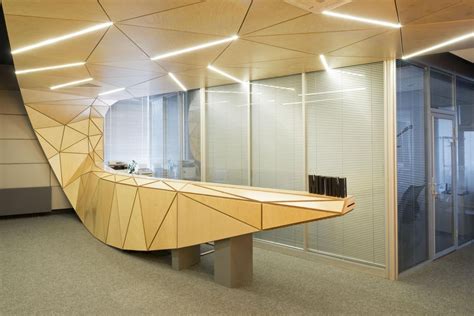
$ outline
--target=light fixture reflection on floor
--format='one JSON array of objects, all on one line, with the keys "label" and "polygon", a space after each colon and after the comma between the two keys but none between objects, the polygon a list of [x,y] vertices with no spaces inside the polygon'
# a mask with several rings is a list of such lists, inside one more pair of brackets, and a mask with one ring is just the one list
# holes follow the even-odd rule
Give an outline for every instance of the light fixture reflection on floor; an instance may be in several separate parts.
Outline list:
[{"label": "light fixture reflection on floor", "polygon": [[77,85],[86,82],[91,81],[94,79],[92,78],[87,78],[85,79],[79,80],[66,83],[53,86],[50,87],[51,90],[54,90],[66,87]]},{"label": "light fixture reflection on floor", "polygon": [[173,73],[169,72],[168,74],[177,84],[183,91],[187,91],[187,89],[176,77]]},{"label": "light fixture reflection on floor", "polygon": [[433,46],[427,48],[404,56],[403,55],[402,59],[407,59],[424,54],[437,49],[453,44],[472,38],[474,38],[474,32],[472,32],[467,34],[457,37],[451,39]]},{"label": "light fixture reflection on floor", "polygon": [[387,27],[396,28],[400,28],[403,26],[399,23],[394,23],[367,18],[354,16],[352,15],[344,14],[331,11],[323,11],[322,14],[324,15],[331,16],[344,19],[352,20],[365,23],[378,25]]},{"label": "light fixture reflection on floor", "polygon": [[125,90],[125,88],[118,88],[116,89],[111,90],[101,93],[99,93],[98,96],[102,96],[111,94]]},{"label": "light fixture reflection on floor", "polygon": [[35,49],[41,47],[50,45],[69,39],[86,34],[92,32],[109,27],[114,24],[112,22],[103,23],[90,27],[86,28],[76,32],[71,33],[57,37],[51,38],[37,43],[13,50],[11,53],[12,55],[16,54]]},{"label": "light fixture reflection on floor", "polygon": [[15,75],[16,73],[17,75],[31,73],[44,71],[61,69],[65,68],[76,67],[81,66],[85,64],[85,62],[77,62],[79,63],[74,63],[66,64],[51,66],[35,68],[20,70],[15,71]]},{"label": "light fixture reflection on floor", "polygon": [[158,60],[163,59],[174,56],[190,52],[206,48],[233,41],[238,39],[239,38],[237,35],[233,35],[233,36],[223,39],[210,42],[198,45],[183,49],[163,54],[152,57],[151,60]]}]

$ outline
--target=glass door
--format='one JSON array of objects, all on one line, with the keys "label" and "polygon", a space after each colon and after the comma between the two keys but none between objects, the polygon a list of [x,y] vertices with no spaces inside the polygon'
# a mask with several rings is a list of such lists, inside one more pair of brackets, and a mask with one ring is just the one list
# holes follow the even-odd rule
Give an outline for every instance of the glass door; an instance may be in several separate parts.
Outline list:
[{"label": "glass door", "polygon": [[455,206],[454,182],[455,180],[455,132],[454,117],[448,115],[432,113],[433,133],[433,168],[432,195],[433,201],[432,206],[434,218],[434,239],[435,257],[441,256],[455,249],[457,245]]}]

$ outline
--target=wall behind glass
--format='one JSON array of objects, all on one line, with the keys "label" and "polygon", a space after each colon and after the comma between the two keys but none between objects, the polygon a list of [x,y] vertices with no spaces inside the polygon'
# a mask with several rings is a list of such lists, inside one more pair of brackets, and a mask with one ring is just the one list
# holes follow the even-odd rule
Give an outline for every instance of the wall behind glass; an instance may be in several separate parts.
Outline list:
[{"label": "wall behind glass", "polygon": [[357,205],[354,211],[342,217],[309,223],[308,248],[319,252],[335,254],[348,258],[383,266],[385,262],[385,194],[384,171],[384,108],[383,63],[377,63],[343,68],[330,72],[316,72],[307,74],[306,110],[307,114],[307,143],[308,173],[348,178],[348,193],[355,196]]},{"label": "wall behind glass", "polygon": [[148,115],[148,106],[147,97],[142,98],[123,100],[114,104],[106,114],[104,139],[105,153],[105,162],[112,160],[125,162],[129,163],[133,160],[137,161],[140,165],[149,166],[149,132],[150,134]]},{"label": "wall behind glass", "polygon": [[458,236],[460,245],[474,239],[474,82],[458,77],[456,80],[456,102],[458,118],[458,176],[457,183],[458,221],[459,232]]},{"label": "wall behind glass", "polygon": [[[256,81],[252,83],[251,89],[252,151],[252,186],[296,190],[305,190],[304,142],[303,119],[301,88],[301,74],[283,77]],[[268,240],[297,247],[303,247],[303,224],[260,233],[257,237]]]},{"label": "wall behind glass", "polygon": [[427,196],[428,190],[426,158],[425,129],[425,108],[424,69],[398,60],[397,65],[397,173],[398,181],[397,185],[398,191],[398,237],[399,271],[401,272],[428,259],[429,254],[428,247],[428,206]]},{"label": "wall behind glass", "polygon": [[206,93],[206,181],[211,182],[248,185],[248,179],[248,85],[237,84],[207,88]]}]

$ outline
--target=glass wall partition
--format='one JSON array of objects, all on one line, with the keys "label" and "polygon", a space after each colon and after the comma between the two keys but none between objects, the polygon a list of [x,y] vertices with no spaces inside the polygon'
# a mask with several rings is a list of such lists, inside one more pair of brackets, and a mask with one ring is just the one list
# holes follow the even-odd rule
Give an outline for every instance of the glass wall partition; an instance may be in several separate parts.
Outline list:
[{"label": "glass wall partition", "polygon": [[248,185],[248,116],[249,100],[248,96],[249,90],[248,85],[242,84],[233,84],[231,85],[220,86],[206,89],[206,148],[207,152],[206,157],[206,180],[209,182]]},{"label": "glass wall partition", "polygon": [[348,183],[348,193],[355,196],[357,201],[356,210],[342,217],[308,224],[308,246],[310,250],[322,253],[336,254],[341,257],[381,266],[385,265],[385,196],[384,167],[384,130],[383,65],[379,63],[349,67],[329,72],[316,72],[307,74],[306,104],[308,173],[347,177]]},{"label": "glass wall partition", "polygon": [[[302,94],[302,76],[300,74],[291,76],[255,81],[251,83],[252,156],[252,186],[296,190],[305,190],[304,138]],[[260,233],[257,237],[290,246],[302,248],[304,243],[303,225],[295,225],[289,227]]]},{"label": "glass wall partition", "polygon": [[458,219],[458,239],[460,245],[474,239],[474,81],[458,77],[456,81],[456,102],[458,121],[458,168],[457,191]]},{"label": "glass wall partition", "polygon": [[426,118],[425,106],[424,69],[398,60],[397,65],[397,167],[398,193],[398,227],[399,231],[398,240],[399,271],[401,272],[428,259],[429,254],[428,235],[428,205],[427,194],[429,194],[427,176],[427,167],[425,118]]},{"label": "glass wall partition", "polygon": [[171,93],[167,94],[120,101],[113,105],[106,116],[105,139],[105,161],[121,161],[129,163],[134,159],[138,164],[138,168],[148,168],[152,170],[153,176],[178,179],[195,180],[200,180],[200,113],[199,90],[186,93]]}]

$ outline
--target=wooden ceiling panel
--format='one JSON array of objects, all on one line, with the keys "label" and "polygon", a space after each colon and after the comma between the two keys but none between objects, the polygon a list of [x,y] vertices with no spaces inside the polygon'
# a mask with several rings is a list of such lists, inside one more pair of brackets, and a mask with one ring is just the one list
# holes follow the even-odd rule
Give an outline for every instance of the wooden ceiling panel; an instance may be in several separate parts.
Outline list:
[{"label": "wooden ceiling panel", "polygon": [[[42,41],[76,32],[81,30],[99,24],[96,22],[90,22],[66,20],[43,18],[15,16],[6,15],[6,21],[8,24],[8,32],[12,50],[38,43]],[[49,59],[51,64],[61,64],[67,62],[77,62],[84,61],[100,40],[107,29],[103,29],[79,36],[72,39],[37,48],[33,50],[20,53],[14,55],[15,65],[23,67],[23,61],[27,59],[32,60],[39,58]],[[57,59],[57,63],[52,62]]]},{"label": "wooden ceiling panel", "polygon": [[258,36],[267,35],[295,34],[310,33],[336,32],[358,30],[367,30],[376,28],[380,28],[380,26],[357,22],[345,19],[336,18],[320,14],[310,14],[266,28],[260,30],[249,34]]},{"label": "wooden ceiling panel", "polygon": [[241,35],[252,32],[286,21],[305,15],[310,14],[308,11],[298,8],[283,1],[267,0],[260,0],[258,1],[253,1],[250,9],[239,33]]},{"label": "wooden ceiling panel", "polygon": [[[474,30],[474,20],[468,20],[466,21],[441,23],[435,24],[417,24],[407,25],[402,31],[404,42],[404,53],[409,54],[433,45],[465,34]],[[443,47],[435,51],[429,53],[438,53],[455,50],[470,48],[474,47],[474,38],[454,44],[447,47]]]},{"label": "wooden ceiling panel", "polygon": [[179,87],[177,85],[168,75],[164,75],[164,76],[136,85],[127,89],[133,96],[137,97],[165,93],[179,91]]},{"label": "wooden ceiling panel", "polygon": [[441,10],[412,22],[415,24],[434,23],[452,21],[471,20],[473,30],[474,28],[474,0],[465,0],[460,3],[456,5],[450,6],[448,8]]},{"label": "wooden ceiling panel", "polygon": [[396,6],[394,0],[354,0],[349,3],[337,8],[331,11],[345,14],[367,18],[385,21],[393,23],[399,23]]},{"label": "wooden ceiling panel", "polygon": [[128,70],[142,71],[148,73],[162,74],[167,71],[159,65],[159,64],[148,59],[144,59],[142,60],[126,60],[110,62],[100,63],[89,63],[86,65],[99,65],[108,66],[121,69]]},{"label": "wooden ceiling panel", "polygon": [[128,61],[134,61],[149,60],[149,57],[143,52],[133,43],[118,29],[115,26],[110,28],[90,56],[87,61],[93,63],[99,64],[100,63]]},{"label": "wooden ceiling panel", "polygon": [[99,4],[97,0],[65,1],[49,0],[33,1],[29,0],[16,0],[12,1],[3,1],[3,8],[5,13],[10,15],[29,16],[53,18],[63,19],[108,22],[109,20],[107,16]]},{"label": "wooden ceiling panel", "polygon": [[448,8],[454,5],[458,4],[463,0],[435,0],[437,1],[429,0],[396,0],[397,7],[400,18],[400,24],[405,25],[411,23],[419,19],[423,18],[440,11]]},{"label": "wooden ceiling panel", "polygon": [[401,48],[400,30],[391,30],[364,40],[331,52],[328,54],[343,57],[366,57],[388,59],[400,57],[402,55]]},{"label": "wooden ceiling panel", "polygon": [[[205,35],[185,32],[161,30],[157,29],[124,25],[120,25],[120,28],[130,37],[151,57],[186,48],[213,41],[223,39],[222,36]],[[185,54],[167,58],[163,61],[191,63],[195,65],[206,65],[222,51],[229,43],[225,43],[215,46]],[[160,62],[161,60],[156,61]]]},{"label": "wooden ceiling panel", "polygon": [[101,4],[113,21],[119,21],[141,17],[163,11],[171,10],[196,3],[202,2],[199,0],[134,0],[132,6],[130,0],[100,0]]},{"label": "wooden ceiling panel", "polygon": [[251,1],[249,0],[208,0],[204,2],[167,11],[134,19],[127,21],[127,24],[133,25],[153,27],[164,29],[215,35],[230,36],[238,33],[240,27]]},{"label": "wooden ceiling panel", "polygon": [[309,57],[310,55],[305,53],[281,48],[255,42],[243,39],[240,39],[230,44],[228,48],[219,56],[216,62],[221,65],[234,65],[274,60],[283,59],[294,58]]},{"label": "wooden ceiling panel", "polygon": [[95,79],[101,82],[120,87],[126,87],[134,85],[157,77],[158,76],[163,75],[163,73],[148,72],[108,66],[103,65],[89,64],[87,67],[91,76]]},{"label": "wooden ceiling panel", "polygon": [[319,55],[345,46],[349,43],[354,43],[384,32],[387,30],[385,29],[372,29],[370,30],[340,32],[314,33],[266,36],[257,36],[247,37],[247,39],[257,42],[271,45],[305,52]]}]

